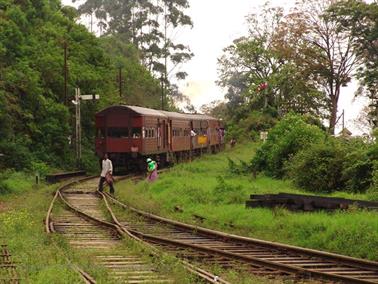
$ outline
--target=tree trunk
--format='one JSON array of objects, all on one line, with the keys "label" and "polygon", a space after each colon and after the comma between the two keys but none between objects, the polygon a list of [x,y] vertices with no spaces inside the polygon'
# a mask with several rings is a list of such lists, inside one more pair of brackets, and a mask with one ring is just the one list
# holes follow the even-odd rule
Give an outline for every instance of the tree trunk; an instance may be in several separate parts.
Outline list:
[{"label": "tree trunk", "polygon": [[329,132],[332,135],[336,134],[335,133],[335,129],[337,117],[338,106],[338,102],[336,98],[334,97],[332,97],[331,100],[331,113],[330,117]]}]

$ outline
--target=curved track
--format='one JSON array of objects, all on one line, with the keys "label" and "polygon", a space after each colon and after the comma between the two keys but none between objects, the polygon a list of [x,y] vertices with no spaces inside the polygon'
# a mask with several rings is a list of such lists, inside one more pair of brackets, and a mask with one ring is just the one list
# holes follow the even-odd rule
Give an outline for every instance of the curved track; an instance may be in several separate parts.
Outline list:
[{"label": "curved track", "polygon": [[[124,282],[127,283],[172,283],[175,281],[168,276],[158,272],[155,267],[145,261],[138,255],[127,250],[120,240],[124,237],[130,237],[140,241],[141,240],[123,229],[116,224],[107,222],[106,217],[101,207],[102,202],[101,195],[96,191],[97,187],[97,179],[89,178],[85,178],[78,183],[72,182],[58,189],[49,209],[46,220],[46,232],[55,232],[63,234],[71,245],[78,250],[89,251],[92,253],[94,261],[100,266],[105,267],[110,275],[116,283]],[[188,263],[183,263],[188,270],[207,282],[214,283],[215,276],[203,270]],[[74,267],[86,283],[97,283],[94,279],[76,266]],[[59,208],[56,213],[53,210],[58,198],[66,205],[64,209]],[[228,283],[219,278],[217,283]]]},{"label": "curved track", "polygon": [[128,217],[120,221],[113,214],[113,218],[123,229],[153,245],[175,253],[179,257],[189,260],[194,259],[200,259],[219,264],[225,267],[238,267],[242,264],[246,265],[251,273],[267,275],[286,275],[290,277],[313,280],[317,279],[324,281],[343,283],[378,283],[378,263],[330,253],[297,247],[233,235],[185,224],[164,218],[127,206],[108,194],[103,194],[105,199],[120,206],[128,212]]}]

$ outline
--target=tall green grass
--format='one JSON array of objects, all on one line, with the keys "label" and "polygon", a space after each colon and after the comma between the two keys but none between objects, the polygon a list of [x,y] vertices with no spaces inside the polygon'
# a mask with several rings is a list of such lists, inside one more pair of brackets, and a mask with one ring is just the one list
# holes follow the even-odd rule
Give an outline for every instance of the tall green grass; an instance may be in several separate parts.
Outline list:
[{"label": "tall green grass", "polygon": [[[288,180],[277,180],[261,175],[254,178],[252,174],[240,175],[232,174],[228,166],[230,157],[235,161],[242,160],[248,162],[253,157],[257,144],[249,143],[224,152],[217,155],[208,155],[189,163],[180,164],[160,176],[156,183],[150,184],[144,181],[137,184],[126,181],[119,183],[117,187],[117,193],[118,197],[128,203],[145,210],[190,223],[198,224],[200,219],[193,216],[198,215],[206,218],[200,224],[204,226],[253,237],[339,253],[378,261],[378,212],[355,209],[346,211],[305,213],[301,212],[291,212],[281,208],[271,210],[266,208],[246,209],[245,202],[251,194],[277,193],[281,192],[310,194],[296,187]],[[366,195],[341,192],[336,192],[331,195],[359,199],[366,199]]]},{"label": "tall green grass", "polygon": [[4,195],[0,195],[0,243],[6,243],[12,256],[13,261],[17,262],[17,270],[23,284],[24,283],[81,283],[82,281],[78,275],[72,268],[71,263],[75,263],[100,281],[97,283],[109,283],[106,273],[94,265],[92,259],[83,254],[79,254],[72,250],[63,237],[57,234],[49,235],[45,232],[44,220],[55,190],[57,185],[51,186],[47,186],[42,184],[37,187],[31,187],[32,182],[23,174],[13,174],[11,180],[10,185],[14,186],[12,191],[8,194]]}]

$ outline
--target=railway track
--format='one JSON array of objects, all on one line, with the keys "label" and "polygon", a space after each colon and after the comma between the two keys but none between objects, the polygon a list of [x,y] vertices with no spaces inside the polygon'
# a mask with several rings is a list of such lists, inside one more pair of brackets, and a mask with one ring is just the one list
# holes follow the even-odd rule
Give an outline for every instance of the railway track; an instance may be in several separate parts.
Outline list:
[{"label": "railway track", "polygon": [[[58,233],[63,234],[73,248],[90,255],[94,263],[100,267],[105,267],[113,282],[116,283],[179,283],[169,275],[158,271],[156,266],[145,260],[139,255],[127,248],[121,239],[125,237],[131,237],[140,241],[139,239],[125,231],[116,224],[107,221],[106,215],[102,209],[102,201],[101,196],[97,191],[97,179],[90,179],[85,179],[80,182],[72,182],[59,189],[56,193],[48,211],[46,221],[46,231],[52,233]],[[188,263],[183,263],[188,270],[207,282],[215,283],[215,278],[218,283],[228,283],[220,279],[216,279],[216,276]],[[85,283],[96,283],[96,280],[87,273],[73,265],[73,267],[81,276]],[[54,206],[60,200],[65,206],[54,211]]]},{"label": "railway track", "polygon": [[[262,275],[278,275],[298,279],[303,279],[313,281],[317,280],[321,281],[343,283],[378,283],[378,263],[370,261],[324,252],[254,239],[224,233],[174,221],[151,214],[123,204],[112,196],[105,193],[103,197],[113,217],[113,221],[126,231],[156,247],[173,252],[177,256],[189,261],[198,260],[220,265],[226,268],[233,267],[244,267],[253,274]],[[121,207],[127,214],[117,218],[109,204],[115,204]]]},{"label": "railway track", "polygon": [[20,280],[18,276],[16,263],[12,260],[12,256],[6,244],[0,244],[0,283],[11,284],[16,284],[20,283]]}]

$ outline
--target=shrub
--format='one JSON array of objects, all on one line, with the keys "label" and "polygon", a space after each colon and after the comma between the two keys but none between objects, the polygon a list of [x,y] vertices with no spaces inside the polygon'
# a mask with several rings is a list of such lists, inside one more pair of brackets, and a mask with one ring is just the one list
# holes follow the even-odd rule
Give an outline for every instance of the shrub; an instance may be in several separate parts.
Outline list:
[{"label": "shrub", "polygon": [[246,118],[240,121],[240,127],[249,131],[249,132],[253,131],[257,132],[264,131],[270,129],[276,124],[277,120],[269,114],[255,111],[249,114]]},{"label": "shrub", "polygon": [[321,143],[313,144],[297,153],[286,166],[288,170],[289,175],[293,180],[295,184],[306,189],[317,192],[328,192],[340,189],[344,186],[342,176],[343,166],[343,162],[345,155],[345,148],[337,140],[332,140],[326,143]]},{"label": "shrub", "polygon": [[373,164],[372,181],[370,187],[367,191],[367,196],[369,200],[374,201],[378,201],[378,161],[374,161]]},{"label": "shrub", "polygon": [[33,161],[31,164],[31,171],[32,169],[33,173],[37,173],[42,177],[46,176],[50,170],[49,166],[43,162],[37,161]]},{"label": "shrub", "polygon": [[26,137],[18,137],[12,141],[4,141],[0,143],[0,153],[3,153],[5,156],[1,158],[0,162],[2,163],[4,168],[12,168],[18,170],[29,169],[31,164],[32,156],[29,149],[30,140]]},{"label": "shrub", "polygon": [[285,173],[284,164],[293,156],[301,150],[306,148],[313,143],[316,143],[324,140],[326,134],[321,129],[314,125],[311,125],[305,122],[301,116],[293,114],[288,114],[285,118],[278,123],[276,125],[270,132],[267,140],[257,151],[255,156],[252,161],[253,168],[257,171],[264,171],[269,175],[276,177],[283,177]]},{"label": "shrub", "polygon": [[260,131],[264,131],[269,129],[273,127],[277,123],[277,119],[270,113],[264,112],[252,111],[247,115],[236,122],[228,124],[227,131],[227,138],[230,139],[233,137],[239,140],[248,139],[253,141],[257,141],[259,139]]},{"label": "shrub", "polygon": [[373,163],[374,155],[372,151],[375,145],[371,146],[358,139],[353,139],[355,140],[350,141],[344,145],[346,154],[345,159],[343,163],[343,179],[345,183],[347,190],[353,192],[364,192],[370,187],[372,182],[373,168]]},{"label": "shrub", "polygon": [[235,161],[228,157],[228,165],[229,173],[235,175],[245,175],[251,172],[251,165],[246,162],[242,160],[238,160],[241,162],[237,163]]},{"label": "shrub", "polygon": [[10,193],[11,191],[11,190],[9,186],[6,182],[4,178],[3,180],[0,176],[0,195]]},{"label": "shrub", "polygon": [[215,204],[216,203],[232,204],[235,203],[242,203],[246,200],[242,193],[243,191],[241,186],[239,185],[233,185],[226,182],[223,177],[219,176],[217,179],[217,184],[213,191]]}]

